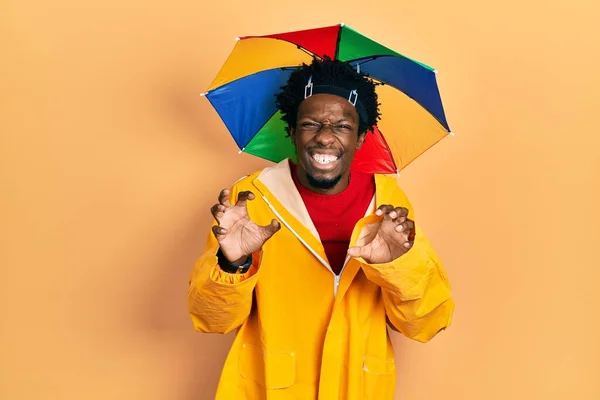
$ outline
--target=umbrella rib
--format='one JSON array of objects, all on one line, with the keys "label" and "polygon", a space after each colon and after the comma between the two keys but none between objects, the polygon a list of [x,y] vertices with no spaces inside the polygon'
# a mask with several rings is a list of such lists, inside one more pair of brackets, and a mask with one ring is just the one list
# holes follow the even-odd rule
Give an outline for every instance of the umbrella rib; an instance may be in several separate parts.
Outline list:
[{"label": "umbrella rib", "polygon": [[[322,60],[323,58],[304,47],[290,40],[279,37],[268,35],[266,36],[245,36],[238,38],[241,40],[254,39],[258,38],[267,39],[281,40],[294,45],[299,49],[307,53],[308,55],[315,56]],[[341,36],[340,31],[341,33],[341,26],[338,30],[338,43]],[[296,33],[296,31],[289,31],[282,34],[292,33]],[[329,26],[324,28],[332,28],[340,25],[335,25],[333,26]],[[337,43],[336,45],[336,51],[337,49]]]},{"label": "umbrella rib", "polygon": [[412,163],[418,158],[430,149],[437,144],[443,139],[446,137],[441,137],[437,140],[436,140],[430,145],[424,149],[415,157],[405,165],[404,164],[403,169],[405,168]]},{"label": "umbrella rib", "polygon": [[363,64],[367,62],[373,61],[378,58],[385,57],[396,57],[408,60],[415,63],[424,68],[433,72],[435,72],[435,69],[416,60],[399,53],[394,54],[378,54],[356,58],[346,61],[349,62],[357,62],[360,60],[364,60]]},{"label": "umbrella rib", "polygon": [[320,58],[319,56],[312,52],[311,52],[307,49],[299,45],[292,42],[288,42],[294,44],[295,44],[299,50],[300,50],[311,56],[316,56]]},{"label": "umbrella rib", "polygon": [[[430,149],[440,142],[440,141],[446,137],[447,136],[443,136],[438,139],[432,142],[431,144],[426,147],[421,151],[414,157],[404,165],[403,165],[402,169],[405,169],[408,165],[412,164],[415,160],[425,153]],[[382,131],[380,131],[382,135],[383,140],[385,141],[385,139],[384,135]],[[395,161],[393,158],[393,153],[392,155],[392,160],[395,165]],[[389,146],[386,140],[385,144],[387,145],[389,150]],[[396,169],[399,174],[398,168],[396,165]],[[389,151],[390,151],[391,154],[391,148]]]},{"label": "umbrella rib", "polygon": [[340,45],[342,33],[342,27],[340,27],[340,29],[338,31],[335,50],[334,57],[336,60],[339,60],[339,55]]},{"label": "umbrella rib", "polygon": [[[397,90],[416,103],[421,107],[426,110],[428,114],[429,114],[441,125],[445,128],[447,132],[451,132],[441,120],[426,108],[422,106],[419,102],[402,90],[394,85],[388,83],[376,78],[369,76],[370,79],[374,81],[378,84],[382,86],[388,86],[392,87]],[[357,59],[348,60],[347,62],[355,62],[360,65],[373,61],[380,57],[396,57],[391,55],[375,55],[377,56],[364,57]],[[404,57],[409,60],[415,62],[408,58]],[[362,62],[358,61],[360,60],[365,60]]]},{"label": "umbrella rib", "polygon": [[249,77],[257,75],[268,71],[279,70],[289,70],[298,69],[302,66],[298,65],[294,65],[290,66],[282,66],[265,69],[250,73],[246,74],[248,75],[241,76],[235,79],[222,84],[212,89],[207,91],[200,94],[201,97],[205,97],[217,90],[222,88],[233,83]]},{"label": "umbrella rib", "polygon": [[[286,39],[270,37],[267,37],[267,39],[277,40],[286,42],[296,46],[298,49],[302,51],[311,56],[314,56],[322,60],[322,57],[312,52],[306,48],[292,41]],[[258,38],[256,37],[249,37],[245,38],[241,38],[243,39],[247,39]]]},{"label": "umbrella rib", "polygon": [[381,138],[383,141],[385,145],[385,149],[389,154],[393,164],[397,174],[398,173],[399,173],[398,167],[394,158],[394,155],[387,141],[383,132],[377,126],[377,128],[379,131]]},{"label": "umbrella rib", "polygon": [[270,115],[260,127],[256,131],[250,138],[248,141],[241,150],[240,152],[243,152],[247,146],[257,135],[273,117],[277,114],[278,110],[277,110],[272,114]]}]

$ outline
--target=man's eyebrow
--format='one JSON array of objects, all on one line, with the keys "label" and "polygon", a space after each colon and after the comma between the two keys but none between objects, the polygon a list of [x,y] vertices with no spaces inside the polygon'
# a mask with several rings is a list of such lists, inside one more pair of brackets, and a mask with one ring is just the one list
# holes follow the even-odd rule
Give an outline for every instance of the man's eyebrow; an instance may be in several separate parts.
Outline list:
[{"label": "man's eyebrow", "polygon": [[347,111],[345,112],[344,113],[344,118],[343,118],[338,121],[348,120],[352,122],[356,122],[356,119],[352,113],[348,111]]},{"label": "man's eyebrow", "polygon": [[[334,122],[337,123],[346,121],[348,122],[352,122],[356,123],[357,121],[353,114],[349,111],[345,111],[342,117]],[[306,119],[310,119],[314,121],[318,121],[318,119],[315,115],[309,114],[308,113],[297,119],[299,120]]]}]

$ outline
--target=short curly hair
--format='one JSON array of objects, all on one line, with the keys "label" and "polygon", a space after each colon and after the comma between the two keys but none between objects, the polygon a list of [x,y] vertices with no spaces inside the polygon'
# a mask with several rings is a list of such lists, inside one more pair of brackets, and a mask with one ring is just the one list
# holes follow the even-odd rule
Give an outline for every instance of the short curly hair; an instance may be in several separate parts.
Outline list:
[{"label": "short curly hair", "polygon": [[349,90],[357,90],[361,102],[365,110],[365,118],[360,118],[358,130],[359,135],[369,130],[376,125],[380,117],[378,98],[375,88],[377,84],[364,73],[358,71],[349,63],[331,59],[327,56],[322,59],[313,56],[312,64],[308,65],[304,63],[301,67],[292,72],[285,86],[281,87],[281,92],[276,95],[276,105],[282,114],[282,120],[287,123],[288,128],[296,126],[299,106],[304,99],[304,91],[310,76],[314,85],[330,85]]}]

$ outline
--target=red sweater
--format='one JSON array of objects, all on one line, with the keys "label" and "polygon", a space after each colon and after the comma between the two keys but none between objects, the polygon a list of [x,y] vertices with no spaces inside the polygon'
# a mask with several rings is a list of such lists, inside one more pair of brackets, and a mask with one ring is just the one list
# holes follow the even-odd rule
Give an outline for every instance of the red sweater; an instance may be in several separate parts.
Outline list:
[{"label": "red sweater", "polygon": [[375,192],[375,183],[373,175],[352,171],[348,187],[343,191],[334,195],[325,195],[313,192],[300,184],[296,175],[296,166],[290,162],[293,180],[305,204],[309,214],[318,232],[326,254],[331,267],[336,274],[340,273],[345,260],[352,232],[358,220],[364,216]]}]

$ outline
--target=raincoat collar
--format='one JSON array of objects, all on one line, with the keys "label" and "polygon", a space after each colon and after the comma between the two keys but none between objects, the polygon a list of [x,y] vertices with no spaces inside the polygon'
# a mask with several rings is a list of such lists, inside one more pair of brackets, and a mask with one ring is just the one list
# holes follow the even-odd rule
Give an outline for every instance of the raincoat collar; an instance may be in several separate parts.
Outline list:
[{"label": "raincoat collar", "polygon": [[[263,184],[258,186],[264,196],[270,194],[268,200],[273,201],[272,196],[276,199],[278,203],[288,211],[290,215],[307,229],[315,239],[320,240],[319,234],[314,224],[291,176],[291,170],[289,164],[289,159],[286,159],[273,166],[265,169],[260,173],[256,179],[255,184],[259,182]],[[261,186],[268,190],[263,191]]]},{"label": "raincoat collar", "polygon": [[[326,268],[332,271],[318,233],[302,199],[292,179],[288,158],[276,164],[263,170],[253,179],[253,184],[260,192],[262,198],[272,210],[280,221],[305,245]],[[359,220],[354,228],[350,242],[350,247],[361,243],[364,237],[364,226],[379,222],[380,218],[374,215],[376,208],[390,200],[395,189],[395,180],[384,175],[375,174],[375,180],[376,192],[364,217]],[[359,269],[359,263],[350,261],[350,257],[348,257],[340,275],[336,279],[336,305],[344,294]]]},{"label": "raincoat collar", "polygon": [[[279,205],[283,207],[319,241],[319,236],[302,199],[291,177],[291,172],[289,164],[290,160],[286,159],[272,166],[263,169],[254,179],[253,183],[260,190],[262,195],[267,197],[269,201],[275,200]],[[395,183],[394,179],[382,174],[374,174],[376,187],[376,192],[366,213],[368,215],[373,213],[375,209],[389,200],[395,188],[391,183]]]},{"label": "raincoat collar", "polygon": [[[312,247],[324,256],[324,251],[316,228],[300,195],[292,179],[288,158],[272,166],[263,169],[254,179],[253,183],[261,193],[262,198],[290,224],[298,234],[311,243]],[[384,175],[375,174],[376,192],[364,216],[372,215],[376,208],[390,199],[393,186],[389,184],[390,178]],[[364,218],[358,222],[357,227],[363,222]],[[354,234],[353,237],[359,238]]]}]

